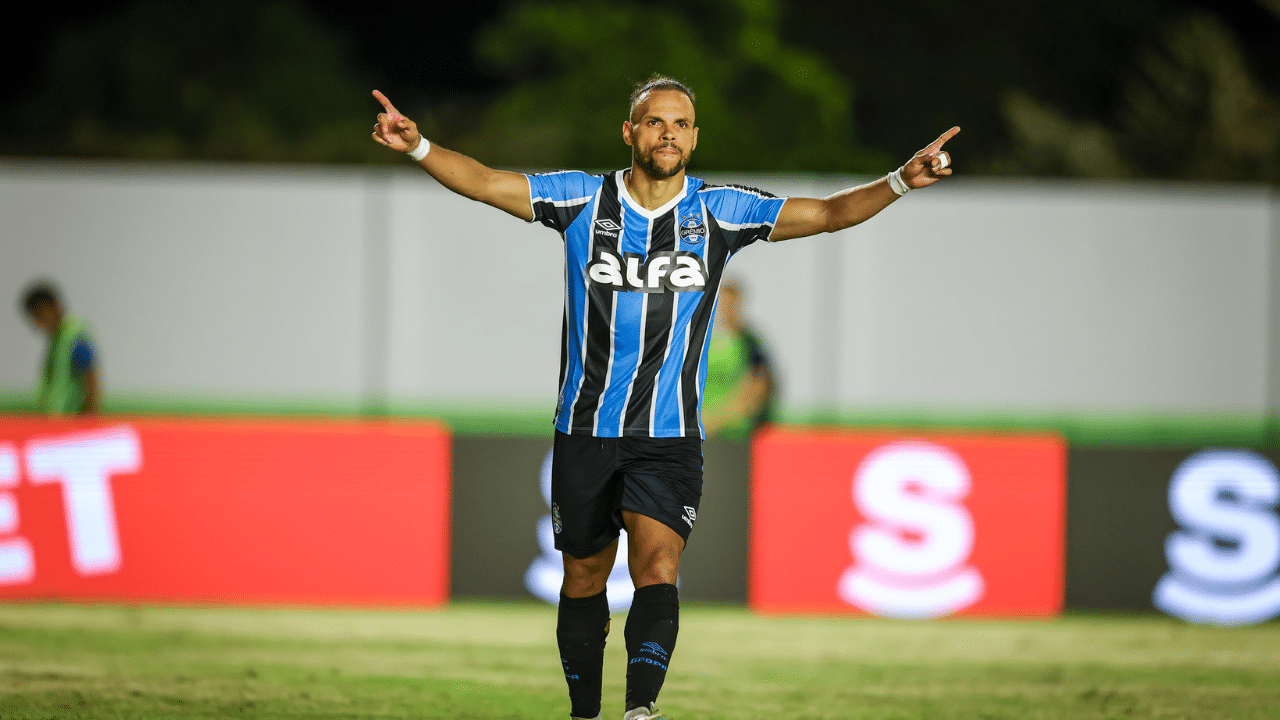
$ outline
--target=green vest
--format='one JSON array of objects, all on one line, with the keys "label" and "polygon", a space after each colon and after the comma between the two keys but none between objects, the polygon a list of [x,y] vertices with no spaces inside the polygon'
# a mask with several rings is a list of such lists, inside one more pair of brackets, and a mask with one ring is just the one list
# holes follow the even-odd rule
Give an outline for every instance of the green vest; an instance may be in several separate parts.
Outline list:
[{"label": "green vest", "polygon": [[83,378],[72,370],[72,350],[78,337],[89,337],[89,327],[83,320],[66,314],[50,344],[44,369],[37,386],[39,412],[56,415],[77,414],[84,409],[85,397]]},{"label": "green vest", "polygon": [[[750,371],[750,343],[745,335],[716,330],[713,334],[708,354],[707,373],[703,397],[704,412],[709,411],[725,401],[741,379]],[[752,418],[740,418],[722,429],[719,436],[732,439],[743,439],[749,436],[755,424]]]}]

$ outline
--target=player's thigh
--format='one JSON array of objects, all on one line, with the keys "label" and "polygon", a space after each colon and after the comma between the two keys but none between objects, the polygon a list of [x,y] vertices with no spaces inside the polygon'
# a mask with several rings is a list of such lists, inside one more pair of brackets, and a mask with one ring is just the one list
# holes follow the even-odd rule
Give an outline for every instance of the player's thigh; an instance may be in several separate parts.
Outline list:
[{"label": "player's thigh", "polygon": [[700,438],[629,438],[621,447],[624,480],[622,500],[622,508],[658,521],[667,526],[687,542],[696,520],[701,498],[703,481],[703,458]]},{"label": "player's thigh", "polygon": [[597,554],[618,538],[621,525],[617,514],[622,492],[622,480],[617,467],[617,446],[616,439],[564,434],[557,431],[552,458],[552,513],[555,547],[575,558],[587,558]]}]

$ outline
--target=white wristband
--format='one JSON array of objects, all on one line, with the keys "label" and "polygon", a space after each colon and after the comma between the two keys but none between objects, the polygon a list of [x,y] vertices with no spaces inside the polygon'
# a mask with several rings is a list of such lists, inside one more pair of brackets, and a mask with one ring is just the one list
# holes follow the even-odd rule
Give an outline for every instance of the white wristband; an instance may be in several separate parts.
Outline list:
[{"label": "white wristband", "polygon": [[901,174],[901,168],[893,171],[886,176],[889,186],[896,195],[901,196],[905,195],[911,188],[904,181]]},{"label": "white wristband", "polygon": [[409,157],[415,161],[420,161],[427,155],[430,150],[430,142],[423,136],[416,148],[408,153]]}]

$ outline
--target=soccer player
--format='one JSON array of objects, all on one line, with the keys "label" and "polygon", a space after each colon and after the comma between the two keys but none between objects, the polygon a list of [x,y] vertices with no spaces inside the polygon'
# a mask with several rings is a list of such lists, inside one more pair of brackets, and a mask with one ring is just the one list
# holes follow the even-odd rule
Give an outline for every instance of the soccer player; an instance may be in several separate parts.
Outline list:
[{"label": "soccer player", "polygon": [[759,239],[774,242],[844,229],[871,218],[911,189],[927,187],[953,171],[942,145],[960,130],[953,127],[885,178],[823,198],[780,198],[752,188],[708,184],[684,172],[698,139],[693,91],[677,80],[656,75],[636,88],[620,134],[631,152],[631,167],[597,176],[569,170],[530,175],[492,169],[471,158],[430,143],[380,91],[372,93],[383,107],[371,137],[382,145],[407,154],[446,188],[530,222],[537,221],[561,233],[565,255],[565,294],[559,398],[556,411],[552,477],[553,527],[565,569],[556,632],[574,718],[599,718],[603,656],[610,621],[605,586],[616,556],[620,528],[628,532],[628,564],[636,590],[623,633],[628,657],[625,720],[665,719],[655,704],[676,645],[679,611],[676,581],[680,557],[697,516],[702,484],[700,408],[709,337],[721,276],[731,255]]}]

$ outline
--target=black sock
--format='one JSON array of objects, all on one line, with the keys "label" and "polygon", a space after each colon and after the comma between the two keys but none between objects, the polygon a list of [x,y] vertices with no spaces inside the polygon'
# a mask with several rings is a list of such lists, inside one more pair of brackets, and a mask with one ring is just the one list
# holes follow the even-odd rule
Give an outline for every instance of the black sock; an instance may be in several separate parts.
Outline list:
[{"label": "black sock", "polygon": [[603,659],[610,616],[605,590],[587,598],[569,598],[562,591],[560,596],[557,627],[557,638],[562,664],[569,689],[573,717],[594,718],[600,714]]},{"label": "black sock", "polygon": [[624,634],[628,655],[628,664],[626,676],[626,710],[646,706],[655,701],[663,684],[671,655],[675,647],[679,621],[679,604],[677,587],[670,584],[658,584],[637,589],[627,618]]}]

